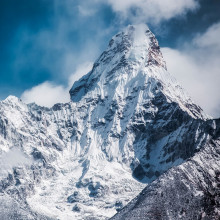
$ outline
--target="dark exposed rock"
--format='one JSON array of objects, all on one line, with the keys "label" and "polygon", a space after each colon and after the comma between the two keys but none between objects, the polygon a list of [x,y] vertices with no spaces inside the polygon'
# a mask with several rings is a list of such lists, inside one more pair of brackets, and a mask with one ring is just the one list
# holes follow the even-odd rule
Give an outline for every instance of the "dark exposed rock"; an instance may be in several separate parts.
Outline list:
[{"label": "dark exposed rock", "polygon": [[77,204],[72,208],[72,211],[79,212],[83,209]]},{"label": "dark exposed rock", "polygon": [[72,195],[68,196],[67,201],[69,202],[67,203],[72,203],[79,202],[79,194],[76,190]]}]

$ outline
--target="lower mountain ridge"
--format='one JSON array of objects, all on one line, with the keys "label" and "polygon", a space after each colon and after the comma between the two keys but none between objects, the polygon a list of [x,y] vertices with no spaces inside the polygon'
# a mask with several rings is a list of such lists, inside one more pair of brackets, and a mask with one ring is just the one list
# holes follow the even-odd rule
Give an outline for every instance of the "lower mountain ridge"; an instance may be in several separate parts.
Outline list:
[{"label": "lower mountain ridge", "polygon": [[199,106],[195,104],[175,79],[168,71],[156,38],[146,26],[140,25],[133,26],[129,25],[126,29],[114,36],[109,43],[108,47],[95,62],[91,71],[74,83],[70,91],[71,102],[64,104],[59,103],[50,108],[42,107],[33,103],[26,105],[18,98],[10,96],[5,100],[0,102],[0,219],[6,220],[11,219],[60,219],[64,220],[81,219],[106,219],[110,218],[117,219],[211,219],[218,215],[219,207],[218,192],[219,182],[219,120],[215,120],[206,115]]},{"label": "lower mountain ridge", "polygon": [[142,192],[116,215],[111,220],[120,220],[129,219],[133,220],[140,219],[147,219],[151,220],[160,219],[166,220],[171,219],[187,219],[185,220],[197,219],[210,220],[219,219],[220,215],[220,169],[219,171],[220,163],[220,119],[212,121],[216,129],[210,129],[210,135],[212,135],[213,139],[205,145],[201,151],[197,153],[190,159],[178,166],[171,169],[145,188]]}]

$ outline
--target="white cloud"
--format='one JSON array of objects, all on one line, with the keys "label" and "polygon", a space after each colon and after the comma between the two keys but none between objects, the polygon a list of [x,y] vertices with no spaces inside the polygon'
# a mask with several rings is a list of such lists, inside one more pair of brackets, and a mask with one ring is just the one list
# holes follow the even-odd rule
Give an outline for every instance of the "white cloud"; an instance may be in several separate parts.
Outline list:
[{"label": "white cloud", "polygon": [[78,10],[80,14],[80,15],[85,16],[91,16],[95,14],[96,12],[96,10],[92,7],[87,7],[80,5],[78,5]]},{"label": "white cloud", "polygon": [[[125,0],[108,0],[108,2],[112,7],[112,9],[120,14],[125,18],[123,19],[129,19],[133,22],[149,22],[149,20],[154,23],[157,23],[164,19],[167,20],[176,16],[183,15],[187,13],[188,11],[192,11],[198,8],[199,5],[197,0]],[[132,13],[132,9],[134,11],[135,8],[135,13]]]},{"label": "white cloud", "polygon": [[80,79],[80,78],[91,70],[93,66],[93,62],[86,62],[82,64],[76,69],[75,73],[71,74],[69,78],[69,88],[71,88],[74,82]]},{"label": "white cloud", "polygon": [[52,107],[54,104],[59,103],[65,103],[70,101],[69,92],[69,90],[75,81],[79,80],[82,76],[89,72],[92,68],[93,63],[91,62],[86,62],[82,64],[78,66],[78,67],[74,73],[70,75],[68,84],[67,88],[61,85],[52,84],[54,83],[47,81],[36,86],[23,92],[22,96],[21,94],[21,99],[26,103],[30,103],[34,102],[39,105],[48,107]]},{"label": "white cloud", "polygon": [[168,71],[172,73],[180,82],[183,86],[197,103],[209,114],[215,117],[220,117],[220,92],[219,88],[220,76],[220,49],[220,41],[217,40],[220,35],[220,23],[212,26],[203,34],[201,34],[194,38],[191,43],[185,45],[184,49],[161,48],[168,67]]},{"label": "white cloud", "polygon": [[195,38],[193,43],[197,46],[200,47],[205,48],[209,48],[217,50],[220,50],[220,31],[220,23],[217,23],[213,25],[203,34],[200,34]]},{"label": "white cloud", "polygon": [[24,153],[19,150],[19,149],[14,148],[10,150],[7,152],[1,154],[3,155],[0,155],[0,168],[1,166],[0,173],[0,177],[7,176],[8,174],[12,169],[13,168],[18,166],[31,165],[33,161],[32,160],[32,159],[27,157]]},{"label": "white cloud", "polygon": [[48,107],[52,107],[55,103],[60,103],[67,102],[70,100],[69,95],[67,89],[62,86],[53,84],[53,83],[47,81],[32,88],[28,90],[24,91],[25,92],[21,95],[21,99],[26,103],[30,103],[34,102],[39,105]]}]

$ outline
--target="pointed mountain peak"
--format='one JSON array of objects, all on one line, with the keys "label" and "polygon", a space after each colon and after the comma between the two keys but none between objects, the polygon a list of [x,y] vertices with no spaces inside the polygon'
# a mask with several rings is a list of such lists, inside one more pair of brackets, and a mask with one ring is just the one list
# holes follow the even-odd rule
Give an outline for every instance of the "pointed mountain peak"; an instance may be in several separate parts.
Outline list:
[{"label": "pointed mountain peak", "polygon": [[160,66],[166,69],[166,64],[163,58],[158,42],[153,34],[145,24],[141,24],[137,25],[129,25],[121,32],[117,34],[110,40],[109,45],[106,51],[102,55],[98,61],[107,59],[108,61],[111,55],[116,53],[119,57],[122,56],[131,62],[141,62],[144,60],[146,65],[150,66],[151,65],[155,65]]},{"label": "pointed mountain peak", "polygon": [[22,102],[21,99],[18,98],[18,97],[11,95],[9,95],[6,99],[1,102],[10,103],[17,104]]},{"label": "pointed mountain peak", "polygon": [[71,100],[75,102],[80,100],[83,96],[93,89],[97,84],[99,82],[104,85],[112,83],[112,79],[118,79],[122,77],[122,75],[129,75],[129,79],[134,78],[137,73],[142,69],[143,71],[147,73],[146,68],[158,68],[166,70],[166,64],[164,60],[157,41],[154,35],[147,26],[142,24],[143,25],[130,25],[121,32],[117,34],[111,39],[107,48],[101,55],[94,64],[92,71],[86,75],[82,77],[79,81],[75,82],[73,86],[70,91]]},{"label": "pointed mountain peak", "polygon": [[153,34],[146,25],[130,25],[112,38],[106,50],[101,55],[95,63],[92,70],[78,81],[74,83],[70,91],[71,101],[77,102],[84,98],[85,101],[90,100],[104,100],[107,96],[109,100],[114,100],[118,99],[125,100],[128,96],[133,96],[135,90],[137,97],[144,89],[147,99],[152,100],[160,93],[165,96],[168,102],[177,102],[181,109],[189,113],[193,117],[203,117],[202,110],[194,104],[190,97],[171,74],[166,70],[166,64],[164,60],[157,40]]},{"label": "pointed mountain peak", "polygon": [[114,36],[110,42],[111,45],[114,42],[121,43],[125,42],[122,40],[127,39],[131,42],[130,46],[148,46],[149,44],[150,39],[149,38],[147,35],[150,31],[148,27],[144,24],[141,24],[137,25],[129,25],[120,32]]}]

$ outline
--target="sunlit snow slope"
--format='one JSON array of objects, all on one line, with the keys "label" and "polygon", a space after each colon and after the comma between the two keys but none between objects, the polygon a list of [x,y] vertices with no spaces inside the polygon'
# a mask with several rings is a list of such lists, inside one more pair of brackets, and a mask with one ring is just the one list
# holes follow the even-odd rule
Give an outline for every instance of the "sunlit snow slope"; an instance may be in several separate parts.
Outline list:
[{"label": "sunlit snow slope", "polygon": [[[170,168],[180,164],[193,155],[210,140],[211,136],[207,130],[206,123],[208,119],[199,106],[195,105],[184,90],[167,70],[156,38],[146,26],[140,25],[138,26],[129,26],[111,39],[107,48],[95,62],[92,70],[73,85],[70,91],[71,102],[64,104],[56,104],[51,109],[31,104],[27,105],[17,98],[11,96],[0,103],[0,138],[1,160],[4,165],[0,173],[0,213],[1,219],[105,219],[112,216],[140,192],[144,187]],[[11,162],[4,159],[13,154],[17,160]]]}]

